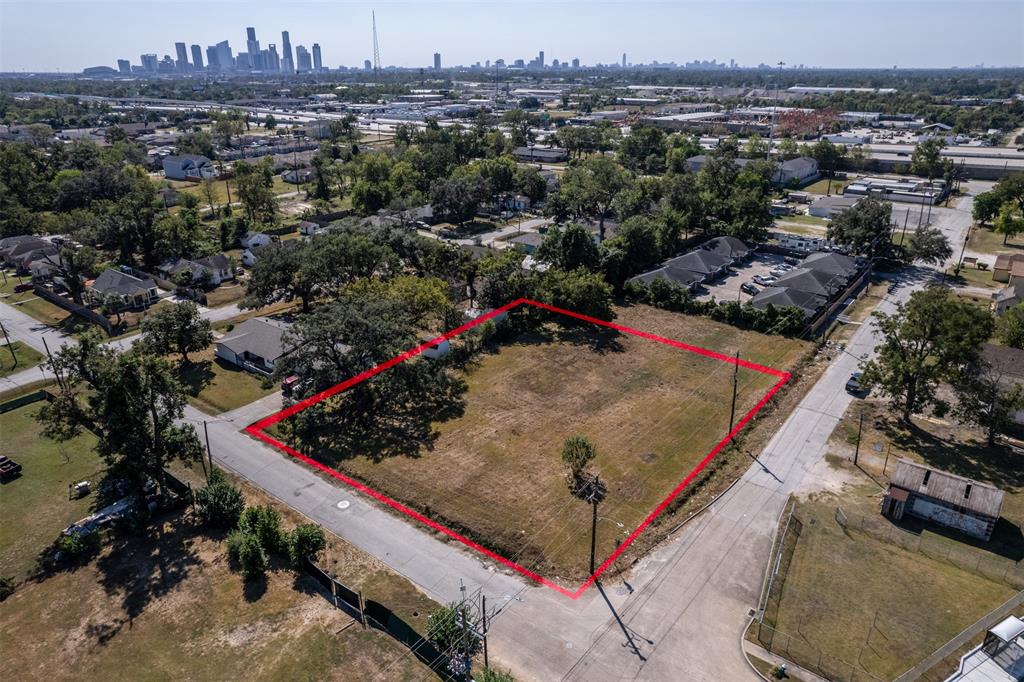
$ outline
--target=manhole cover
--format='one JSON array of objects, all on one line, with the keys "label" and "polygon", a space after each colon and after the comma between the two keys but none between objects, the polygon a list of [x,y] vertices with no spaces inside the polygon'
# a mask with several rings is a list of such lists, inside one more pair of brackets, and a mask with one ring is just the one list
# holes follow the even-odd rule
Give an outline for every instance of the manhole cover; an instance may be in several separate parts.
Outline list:
[{"label": "manhole cover", "polygon": [[351,503],[347,500],[342,500],[337,503],[337,508],[341,510],[344,510],[348,508],[350,504]]}]

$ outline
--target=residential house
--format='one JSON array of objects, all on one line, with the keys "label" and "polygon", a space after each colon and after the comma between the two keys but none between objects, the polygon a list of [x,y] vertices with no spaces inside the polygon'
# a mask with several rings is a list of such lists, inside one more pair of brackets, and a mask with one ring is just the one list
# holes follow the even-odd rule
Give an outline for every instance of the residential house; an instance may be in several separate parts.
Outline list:
[{"label": "residential house", "polygon": [[746,262],[753,254],[755,249],[746,245],[743,241],[731,236],[721,236],[710,239],[699,246],[702,249],[714,253],[729,259],[732,262]]},{"label": "residential house", "polygon": [[167,279],[177,282],[181,272],[191,272],[191,283],[201,282],[205,279],[211,284],[215,286],[222,282],[234,279],[234,275],[230,260],[222,254],[215,254],[199,259],[192,260],[181,258],[170,259],[158,266],[157,272]]},{"label": "residential house", "polygon": [[159,298],[157,286],[153,280],[147,278],[143,279],[115,269],[107,269],[101,275],[91,282],[87,282],[83,298],[89,303],[96,306],[105,305],[115,311],[144,308],[157,302]]},{"label": "residential house", "polygon": [[1011,308],[1024,302],[1024,279],[1004,288],[998,292],[992,295],[993,301],[991,307],[994,314],[1001,315]]},{"label": "residential house", "polygon": [[846,277],[838,276],[822,271],[806,267],[802,267],[786,273],[777,279],[775,286],[804,292],[829,299],[840,291],[846,283]]},{"label": "residential house", "polygon": [[162,164],[165,175],[168,179],[183,180],[193,179],[198,180],[217,177],[220,173],[211,160],[204,156],[192,154],[172,155],[163,158]]},{"label": "residential house", "polygon": [[266,233],[249,231],[239,239],[240,246],[245,249],[250,249],[254,247],[259,247],[268,245],[274,240],[272,236]]},{"label": "residential house", "polygon": [[179,193],[173,188],[168,187],[159,189],[157,193],[160,195],[164,206],[168,208],[170,207],[177,206],[179,202]]},{"label": "residential house", "polygon": [[830,219],[839,213],[856,205],[861,199],[861,197],[835,195],[831,196],[820,197],[811,204],[808,210],[809,215],[817,217]]},{"label": "residential house", "polygon": [[56,256],[59,252],[59,246],[45,239],[31,235],[21,235],[0,239],[0,259],[5,267],[12,267],[19,273],[28,274],[31,263],[49,256]]},{"label": "residential house", "polygon": [[[1019,349],[1003,345],[991,344],[986,343],[982,345],[981,357],[1002,386],[1008,389],[1015,385],[1019,385],[1024,389],[1024,349]],[[1017,436],[1024,435],[1024,410],[1019,410],[1012,415],[1014,421],[1017,426]]]},{"label": "residential house", "polygon": [[899,521],[907,514],[951,528],[986,541],[990,539],[999,516],[1004,493],[991,485],[936,469],[900,458],[897,463],[887,491],[884,496],[881,509],[882,514],[895,521]]},{"label": "residential house", "polygon": [[[993,281],[1002,282],[1009,284],[1013,284],[1024,280],[1024,254],[1004,254],[998,255],[993,266],[992,277]],[[0,253],[2,253],[2,248],[0,248]]]},{"label": "residential house", "polygon": [[313,178],[313,172],[308,169],[291,169],[286,171],[282,175],[282,179],[286,182],[292,184],[309,183]]},{"label": "residential house", "polygon": [[284,324],[265,318],[252,318],[240,324],[216,342],[215,349],[216,357],[248,371],[267,376],[272,374],[278,360],[286,354],[283,336],[288,327]]},{"label": "residential house", "polygon": [[711,281],[724,274],[732,263],[733,259],[710,250],[699,248],[665,262],[665,267],[681,269],[698,273],[703,276],[703,281]]},{"label": "residential house", "polygon": [[520,235],[507,239],[506,242],[521,251],[527,254],[533,254],[539,247],[544,240],[544,236],[538,233],[532,232],[527,232]]},{"label": "residential house", "polygon": [[[799,157],[780,162],[772,181],[777,185],[782,186],[803,185],[819,177],[819,168],[816,160],[809,157]],[[694,173],[699,172],[708,160],[708,155],[696,155],[687,159],[686,164],[688,170]],[[735,165],[740,169],[744,168],[756,159],[750,159],[736,158]]]},{"label": "residential house", "polygon": [[842,280],[844,284],[854,277],[861,269],[861,264],[854,258],[834,252],[819,252],[808,255],[801,263],[802,267],[829,274]]},{"label": "residential house", "polygon": [[786,287],[771,286],[764,289],[754,296],[750,302],[753,307],[760,309],[766,309],[770,305],[777,308],[794,307],[798,308],[803,312],[806,319],[811,319],[820,311],[827,301],[825,296]]}]

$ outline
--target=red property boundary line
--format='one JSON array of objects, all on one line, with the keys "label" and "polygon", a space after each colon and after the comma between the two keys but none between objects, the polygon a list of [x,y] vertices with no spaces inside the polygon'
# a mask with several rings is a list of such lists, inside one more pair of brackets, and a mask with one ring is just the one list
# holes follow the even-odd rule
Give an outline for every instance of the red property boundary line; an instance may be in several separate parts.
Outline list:
[{"label": "red property boundary line", "polygon": [[[332,387],[252,424],[245,429],[249,434],[378,501],[454,539],[517,572],[574,600],[580,597],[599,577],[672,502],[790,378],[790,373],[663,337],[524,298],[520,298],[475,319]],[[522,305],[532,306],[657,342],[700,355],[777,377],[778,381],[735,425],[658,505],[602,564],[574,591],[557,584],[442,525],[380,492],[313,459],[268,435],[265,429],[311,406],[343,391],[421,353],[443,341],[453,338],[482,323],[500,316]]]}]

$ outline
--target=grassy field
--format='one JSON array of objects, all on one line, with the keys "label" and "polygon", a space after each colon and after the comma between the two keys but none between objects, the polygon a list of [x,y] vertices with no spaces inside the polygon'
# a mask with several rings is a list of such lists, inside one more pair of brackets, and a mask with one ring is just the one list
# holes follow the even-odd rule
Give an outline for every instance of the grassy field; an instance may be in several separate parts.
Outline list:
[{"label": "grassy field", "polygon": [[207,293],[207,306],[213,308],[231,304],[240,301],[245,295],[245,286],[241,284],[236,284],[226,283]]},{"label": "grassy field", "polygon": [[[469,387],[462,416],[434,425],[439,435],[431,448],[414,456],[381,457],[371,452],[344,458],[330,452],[317,453],[327,462],[453,525],[546,576],[576,579],[588,574],[590,505],[569,494],[559,450],[566,437],[578,434],[588,437],[599,450],[593,467],[609,490],[600,508],[599,561],[613,551],[616,542],[638,525],[728,431],[732,365],[635,336],[598,334],[590,325],[563,331],[553,327],[505,342],[497,352],[484,355],[465,377]],[[638,306],[618,310],[621,324],[731,354],[739,349],[742,358],[780,368],[788,368],[807,347],[799,342],[744,332],[707,320]],[[737,415],[749,410],[777,379],[752,370],[740,369]]]},{"label": "grassy field", "polygon": [[[224,542],[201,535],[186,519],[170,517],[156,523],[142,535],[115,543],[88,565],[24,585],[0,606],[0,628],[4,633],[4,654],[0,659],[0,675],[3,679],[218,680],[346,680],[358,679],[422,680],[432,676],[405,648],[385,634],[361,626],[329,602],[312,579],[279,564],[273,566],[264,584],[246,585],[239,574],[229,569]],[[438,606],[380,563],[330,535],[326,560],[337,577],[397,612],[421,633],[426,631],[426,615]],[[280,507],[284,528],[306,521]],[[249,504],[270,502],[243,485]]]},{"label": "grassy field", "polygon": [[[39,364],[44,356],[33,348],[19,341],[12,341],[10,345],[4,344],[0,345],[0,377],[4,377],[33,367]],[[12,350],[14,357],[10,356]]]},{"label": "grassy field", "polygon": [[988,227],[973,227],[971,231],[968,246],[969,250],[981,253],[994,255],[1005,252],[1012,253],[1019,253],[1024,252],[1024,235],[1019,235],[1009,240],[1004,244],[1002,235],[996,233]]},{"label": "grassy field", "polygon": [[276,390],[276,386],[265,387],[261,378],[214,357],[214,349],[210,348],[200,353],[189,355],[190,364],[181,368],[181,380],[189,396],[189,403],[210,414],[219,414],[242,406],[268,395]]},{"label": "grassy field", "polygon": [[[844,532],[834,519],[836,505],[850,496],[868,497],[878,489],[869,484],[847,492],[842,498],[826,495],[798,506],[796,516],[803,524],[782,589],[776,621],[777,630],[795,639],[790,653],[813,650],[823,653],[823,670],[836,674],[843,668],[834,659],[859,666],[882,679],[893,679],[1016,592],[1011,586],[976,575],[947,562],[905,549],[852,529]],[[794,655],[797,664],[816,666],[816,655]]]},{"label": "grassy field", "polygon": [[[997,282],[992,279],[992,269],[982,270],[973,267],[965,266],[960,268],[959,277],[963,284],[971,286],[988,288],[994,291],[998,290],[1006,286],[1006,282]],[[947,270],[952,278],[953,269],[952,267]]]},{"label": "grassy field", "polygon": [[61,530],[90,513],[94,495],[72,501],[68,500],[68,485],[88,478],[95,485],[103,468],[102,462],[93,450],[95,438],[87,432],[72,441],[60,445],[41,436],[41,425],[34,419],[41,403],[33,403],[0,415],[0,429],[3,444],[0,452],[21,464],[23,468],[21,477],[3,485],[0,497],[0,574],[21,581],[33,570],[38,555],[56,539]]},{"label": "grassy field", "polygon": [[[822,195],[825,195],[829,188],[829,178],[824,178],[814,182],[800,190],[800,191]],[[854,181],[851,179],[842,180],[840,179],[831,179],[831,195],[840,195],[845,187]]]}]

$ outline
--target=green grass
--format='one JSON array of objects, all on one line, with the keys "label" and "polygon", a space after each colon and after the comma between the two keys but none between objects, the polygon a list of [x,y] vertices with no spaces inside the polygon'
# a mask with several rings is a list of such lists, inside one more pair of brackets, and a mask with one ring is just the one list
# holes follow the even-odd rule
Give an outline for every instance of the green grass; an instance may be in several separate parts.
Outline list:
[{"label": "green grass", "polygon": [[[587,326],[562,333],[557,330],[526,334],[481,357],[464,376],[468,386],[461,415],[432,425],[438,438],[407,453],[379,452],[362,439],[344,450],[309,448],[326,462],[468,532],[473,537],[547,575],[579,577],[588,573],[590,509],[570,494],[558,453],[566,437],[583,434],[595,443],[598,453],[593,467],[609,490],[600,513],[614,522],[602,525],[597,552],[602,558],[667,495],[728,430],[732,372],[726,363],[630,335],[608,338]],[[801,342],[747,333],[711,321],[638,306],[619,310],[620,322],[632,327],[731,354],[738,348],[743,358],[777,367],[789,367],[806,348]],[[751,408],[775,380],[766,375],[741,368],[738,415]]]},{"label": "green grass", "polygon": [[975,226],[971,230],[968,246],[969,250],[985,254],[996,255],[1000,253],[1024,253],[1024,235],[1020,235],[1008,240],[1006,244],[1003,243],[1003,235],[998,234],[988,227]]},{"label": "green grass", "polygon": [[[991,268],[987,270],[981,270],[974,267],[964,266],[960,268],[959,279],[966,285],[991,289],[994,291],[1001,289],[1006,286],[1006,282],[997,282],[992,279],[993,274]],[[951,277],[954,269],[951,267],[948,271]]]},{"label": "green grass", "polygon": [[70,312],[44,299],[38,297],[33,290],[18,293],[14,293],[14,287],[21,282],[30,282],[29,278],[17,278],[8,274],[6,283],[0,284],[0,302],[9,305],[18,310],[49,326],[59,326],[67,317],[72,316]]},{"label": "green grass", "polygon": [[272,393],[277,389],[274,385],[265,386],[263,379],[214,357],[212,348],[201,353],[190,355],[191,363],[181,368],[181,379],[189,396],[189,402],[198,408],[209,414],[220,414],[250,403]]},{"label": "green grass", "polygon": [[87,432],[62,445],[41,436],[42,427],[34,418],[42,403],[34,403],[0,415],[0,431],[3,435],[1,452],[22,465],[22,476],[5,484],[0,493],[0,575],[23,579],[35,566],[37,556],[56,540],[61,530],[90,513],[94,495],[73,501],[68,500],[68,485],[86,479],[90,480],[95,490],[104,466],[94,450],[95,437]]},{"label": "green grass", "polygon": [[[829,181],[826,177],[812,183],[798,191],[800,191],[822,195],[826,195],[829,185]],[[843,180],[837,179],[831,179],[831,195],[840,195],[845,187],[854,181],[850,179]]]},{"label": "green grass", "polygon": [[827,227],[830,223],[830,221],[820,217],[803,214],[794,215],[781,217],[780,220],[814,226]]},{"label": "green grass", "polygon": [[777,219],[775,223],[775,227],[778,231],[805,236],[820,238],[825,237],[826,233],[824,229],[809,226],[805,224],[790,222],[786,219]]},{"label": "green grass", "polygon": [[[13,341],[10,345],[4,344],[0,345],[0,378],[37,366],[42,360],[44,356],[33,348],[19,341]],[[14,357],[10,357],[12,349]]]},{"label": "green grass", "polygon": [[[799,504],[796,515],[803,525],[783,587],[776,622],[777,629],[798,641],[791,653],[810,648],[837,659],[862,666],[868,672],[884,679],[893,679],[1015,593],[1014,588],[971,573],[949,563],[895,546],[855,530],[844,531],[834,520],[836,497]],[[815,659],[798,653],[793,662],[814,667]]]}]

